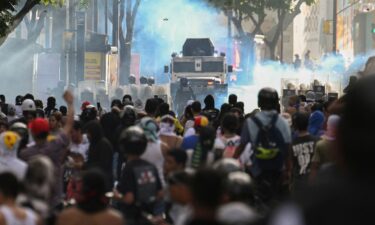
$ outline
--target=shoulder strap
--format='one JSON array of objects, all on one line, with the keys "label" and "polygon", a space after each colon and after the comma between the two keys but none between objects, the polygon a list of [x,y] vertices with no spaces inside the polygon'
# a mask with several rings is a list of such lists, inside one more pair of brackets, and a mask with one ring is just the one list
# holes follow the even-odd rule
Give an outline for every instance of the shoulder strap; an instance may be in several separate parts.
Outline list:
[{"label": "shoulder strap", "polygon": [[254,116],[255,117],[251,118],[256,125],[257,125],[259,129],[263,129],[263,127],[264,127],[262,123],[258,118]]},{"label": "shoulder strap", "polygon": [[272,118],[270,124],[270,126],[271,128],[275,126],[279,116],[279,114],[275,114]]}]

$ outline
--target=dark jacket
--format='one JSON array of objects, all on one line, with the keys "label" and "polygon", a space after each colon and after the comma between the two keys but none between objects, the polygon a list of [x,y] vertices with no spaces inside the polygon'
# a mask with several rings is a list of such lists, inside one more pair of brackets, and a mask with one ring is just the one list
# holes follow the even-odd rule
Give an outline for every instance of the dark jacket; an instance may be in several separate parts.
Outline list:
[{"label": "dark jacket", "polygon": [[91,121],[85,125],[85,129],[89,137],[90,143],[88,154],[88,159],[86,163],[85,168],[86,169],[96,168],[101,170],[106,176],[107,180],[108,190],[111,190],[113,186],[113,171],[112,167],[113,163],[113,149],[111,144],[108,140],[104,135],[101,125],[98,121]]}]

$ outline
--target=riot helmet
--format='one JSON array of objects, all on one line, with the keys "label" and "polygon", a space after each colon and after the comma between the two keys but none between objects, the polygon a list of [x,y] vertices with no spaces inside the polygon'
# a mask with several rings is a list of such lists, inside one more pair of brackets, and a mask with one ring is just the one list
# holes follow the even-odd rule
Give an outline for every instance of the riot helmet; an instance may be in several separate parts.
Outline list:
[{"label": "riot helmet", "polygon": [[147,145],[147,139],[145,135],[143,130],[140,127],[136,126],[132,126],[125,130],[121,133],[119,141],[121,150],[124,155],[128,155],[128,154],[140,156],[141,155],[145,152]]}]

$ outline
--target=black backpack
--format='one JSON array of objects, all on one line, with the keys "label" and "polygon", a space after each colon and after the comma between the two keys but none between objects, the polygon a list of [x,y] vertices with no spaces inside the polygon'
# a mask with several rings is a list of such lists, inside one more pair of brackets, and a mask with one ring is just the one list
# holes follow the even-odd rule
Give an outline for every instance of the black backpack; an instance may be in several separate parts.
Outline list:
[{"label": "black backpack", "polygon": [[254,176],[260,175],[264,171],[281,171],[287,151],[287,145],[281,133],[277,128],[276,125],[279,116],[280,115],[276,114],[271,118],[271,122],[267,125],[263,125],[261,121],[257,117],[253,117],[252,120],[257,126],[259,129],[256,139],[252,144],[253,153],[251,157],[253,164],[252,168],[252,172]]}]

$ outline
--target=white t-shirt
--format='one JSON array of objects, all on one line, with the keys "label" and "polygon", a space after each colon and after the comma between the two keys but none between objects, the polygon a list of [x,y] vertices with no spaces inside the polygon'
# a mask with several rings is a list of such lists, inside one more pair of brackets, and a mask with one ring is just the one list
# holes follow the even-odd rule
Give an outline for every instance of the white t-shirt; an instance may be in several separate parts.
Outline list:
[{"label": "white t-shirt", "polygon": [[164,175],[163,171],[164,159],[161,148],[161,143],[159,139],[158,141],[154,142],[148,142],[146,149],[146,150],[142,156],[141,155],[141,159],[147,161],[152,164],[156,167],[158,171],[159,177],[161,179],[163,187],[165,186]]},{"label": "white t-shirt", "polygon": [[4,216],[5,220],[5,224],[10,225],[36,225],[37,223],[37,217],[35,213],[28,209],[25,209],[26,213],[26,218],[23,220],[17,219],[13,212],[9,207],[5,206],[1,206],[0,209],[0,213]]},{"label": "white t-shirt", "polygon": [[86,134],[84,134],[83,137],[82,143],[78,144],[76,144],[72,142],[70,147],[70,151],[73,153],[81,154],[84,158],[85,163],[86,162],[88,157],[88,152],[89,146],[90,144]]},{"label": "white t-shirt", "polygon": [[27,164],[23,161],[17,158],[8,156],[0,156],[0,173],[7,172],[9,172],[13,174],[17,177],[19,181],[22,181],[24,179],[26,172],[27,168]]}]

